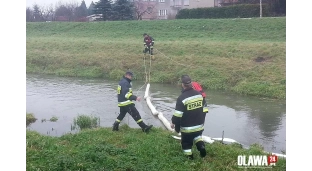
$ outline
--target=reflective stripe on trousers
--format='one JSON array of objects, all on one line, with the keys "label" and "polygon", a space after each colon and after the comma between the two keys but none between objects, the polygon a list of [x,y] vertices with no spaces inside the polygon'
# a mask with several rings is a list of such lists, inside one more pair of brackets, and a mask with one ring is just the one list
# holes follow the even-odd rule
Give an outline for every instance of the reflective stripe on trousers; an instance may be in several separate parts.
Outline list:
[{"label": "reflective stripe on trousers", "polygon": [[183,150],[184,154],[187,155],[192,155],[192,153],[191,149],[185,149],[187,150]]},{"label": "reflective stripe on trousers", "polygon": [[190,127],[181,127],[181,132],[188,133],[200,131],[204,129],[204,125],[203,124],[199,125]]}]

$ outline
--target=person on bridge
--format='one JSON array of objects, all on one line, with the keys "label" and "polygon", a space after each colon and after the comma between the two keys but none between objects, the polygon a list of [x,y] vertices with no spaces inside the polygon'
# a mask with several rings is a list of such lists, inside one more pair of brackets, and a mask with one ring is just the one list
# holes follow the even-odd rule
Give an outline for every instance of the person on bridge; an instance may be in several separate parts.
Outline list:
[{"label": "person on bridge", "polygon": [[120,113],[113,125],[113,131],[118,131],[120,122],[122,121],[126,114],[128,112],[141,128],[142,128],[143,132],[149,132],[149,131],[153,126],[154,125],[149,125],[149,126],[144,123],[141,117],[132,100],[140,101],[141,98],[136,96],[132,94],[131,81],[132,81],[133,73],[128,71],[119,82],[117,89],[118,102],[118,106],[120,109]]},{"label": "person on bridge", "polygon": [[[208,110],[206,98],[207,95],[206,94],[203,90],[203,89],[199,83],[194,81],[192,81],[192,87],[193,89],[198,91],[199,92],[200,92],[204,99],[206,103],[204,105],[204,110],[205,116],[207,112],[208,114]],[[190,76],[186,75],[182,75],[181,79],[183,79],[185,76],[186,78]],[[182,90],[183,92],[183,88],[182,86]]]},{"label": "person on bridge", "polygon": [[153,49],[154,43],[154,39],[146,33],[143,34],[144,40],[143,38],[144,48],[143,52],[145,55],[148,51],[150,55],[153,55]]},{"label": "person on bridge", "polygon": [[185,155],[187,155],[189,159],[193,159],[193,154],[191,150],[194,142],[197,148],[200,153],[201,157],[206,157],[206,152],[205,145],[202,138],[202,134],[204,130],[204,125],[205,119],[204,108],[205,100],[201,94],[197,91],[192,88],[192,82],[190,77],[186,76],[182,76],[181,80],[183,89],[182,94],[178,97],[176,102],[175,111],[172,117],[172,122],[171,126],[177,133],[181,132],[181,143],[182,149]]}]

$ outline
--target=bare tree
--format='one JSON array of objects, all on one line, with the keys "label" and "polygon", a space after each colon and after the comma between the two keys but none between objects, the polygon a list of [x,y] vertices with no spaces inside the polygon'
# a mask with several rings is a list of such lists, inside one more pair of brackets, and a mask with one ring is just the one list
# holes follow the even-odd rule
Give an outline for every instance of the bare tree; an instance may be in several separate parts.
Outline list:
[{"label": "bare tree", "polygon": [[61,17],[62,19],[60,20],[65,21],[65,20],[68,21],[74,21],[75,17],[75,13],[76,9],[78,6],[78,2],[74,1],[67,3],[65,3],[65,4],[60,1],[58,2],[57,3],[55,7],[55,17],[57,18]]},{"label": "bare tree", "polygon": [[29,7],[27,7],[26,10],[26,22],[32,22],[34,17],[33,16],[33,10]]},{"label": "bare tree", "polygon": [[68,8],[64,5],[61,5],[57,7],[55,11],[55,16],[57,21],[68,21],[70,20],[70,16],[72,15],[69,9],[66,9]]},{"label": "bare tree", "polygon": [[52,4],[44,8],[42,8],[42,12],[43,10],[42,15],[42,16],[45,21],[53,21],[54,19],[55,12]]},{"label": "bare tree", "polygon": [[44,21],[43,20],[43,16],[42,18],[43,12],[42,10],[43,8],[36,4],[34,4],[33,7],[33,21],[38,22]]},{"label": "bare tree", "polygon": [[152,1],[135,0],[133,3],[134,3],[134,9],[136,16],[137,20],[142,20],[143,15],[147,14],[151,14],[150,15],[154,13],[154,9],[156,5],[156,3]]},{"label": "bare tree", "polygon": [[66,6],[68,10],[69,10],[71,15],[69,17],[70,21],[76,20],[75,19],[75,17],[76,13],[75,15],[76,9],[76,8],[80,7],[79,6],[78,2],[73,0],[72,2],[66,3]]}]

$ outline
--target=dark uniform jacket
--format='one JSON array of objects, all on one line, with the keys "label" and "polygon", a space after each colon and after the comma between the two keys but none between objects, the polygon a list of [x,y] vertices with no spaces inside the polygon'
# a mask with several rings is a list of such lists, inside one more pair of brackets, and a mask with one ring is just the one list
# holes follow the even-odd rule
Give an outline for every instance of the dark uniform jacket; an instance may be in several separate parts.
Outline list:
[{"label": "dark uniform jacket", "polygon": [[132,87],[130,83],[131,83],[131,80],[125,77],[123,77],[119,82],[119,84],[117,88],[118,104],[119,107],[131,105],[129,104],[135,104],[131,101],[133,100],[136,100],[137,98],[136,96],[132,94]]},{"label": "dark uniform jacket", "polygon": [[[204,91],[203,91],[199,83],[197,82],[192,82],[193,89],[199,92],[203,97],[205,101],[204,106],[204,112],[205,114],[208,113],[208,108],[207,105],[208,107],[207,103],[206,98],[205,99],[206,95]],[[181,92],[183,93],[184,90],[182,86],[181,87]],[[197,85],[195,89],[194,85],[196,85],[196,84],[200,86],[200,89]]]},{"label": "dark uniform jacket", "polygon": [[154,44],[154,40],[151,36],[147,36],[146,39],[144,36],[143,44],[144,42],[144,46],[153,46]]},{"label": "dark uniform jacket", "polygon": [[197,91],[192,88],[187,89],[183,90],[182,94],[178,97],[176,104],[175,111],[172,117],[172,123],[175,124],[175,128],[176,132],[189,133],[196,132],[200,131],[204,129],[205,115],[207,109],[207,107],[203,105],[206,103],[200,92]]}]

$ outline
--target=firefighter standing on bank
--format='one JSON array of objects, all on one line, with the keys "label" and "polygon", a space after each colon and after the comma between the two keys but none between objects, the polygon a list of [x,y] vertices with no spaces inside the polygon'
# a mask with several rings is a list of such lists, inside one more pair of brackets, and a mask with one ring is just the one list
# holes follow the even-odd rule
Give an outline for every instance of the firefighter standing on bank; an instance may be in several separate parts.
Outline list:
[{"label": "firefighter standing on bank", "polygon": [[148,51],[150,55],[153,55],[153,53],[154,39],[152,37],[145,33],[143,34],[144,40],[143,38],[144,48],[143,52],[145,55]]},{"label": "firefighter standing on bank", "polygon": [[128,112],[141,128],[142,128],[143,132],[147,132],[151,129],[153,125],[149,125],[149,126],[144,123],[141,117],[132,100],[139,101],[140,101],[140,97],[138,97],[132,94],[131,81],[133,76],[133,72],[126,72],[126,73],[120,81],[118,87],[117,86],[118,102],[118,106],[120,109],[120,113],[115,122],[113,125],[113,131],[118,131],[120,122],[122,121],[126,114]]},{"label": "firefighter standing on bank", "polygon": [[205,145],[202,138],[202,134],[204,130],[205,115],[206,107],[204,108],[205,100],[201,94],[197,91],[192,88],[192,82],[190,77],[186,76],[182,76],[181,80],[182,82],[183,92],[178,98],[176,104],[175,111],[172,117],[172,123],[171,127],[175,129],[176,132],[181,132],[181,141],[182,149],[184,153],[189,159],[193,159],[193,154],[191,150],[194,142],[197,148],[200,153],[201,157],[206,157],[206,152]]}]

